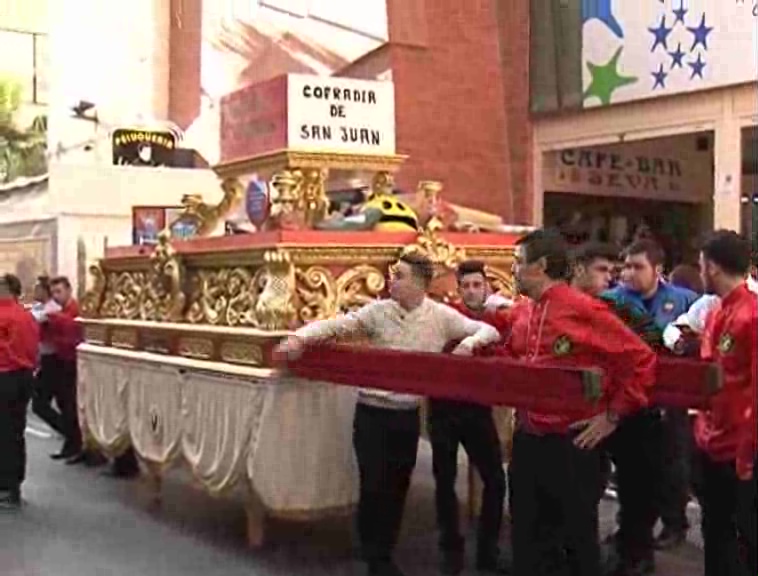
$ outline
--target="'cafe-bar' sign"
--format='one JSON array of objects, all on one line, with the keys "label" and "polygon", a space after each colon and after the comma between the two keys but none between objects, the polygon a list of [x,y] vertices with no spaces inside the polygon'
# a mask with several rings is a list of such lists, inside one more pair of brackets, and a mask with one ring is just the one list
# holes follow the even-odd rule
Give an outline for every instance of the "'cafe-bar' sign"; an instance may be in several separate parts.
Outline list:
[{"label": "'cafe-bar' sign", "polygon": [[702,202],[699,192],[703,187],[703,174],[696,174],[691,163],[678,158],[649,155],[617,151],[607,151],[584,149],[569,149],[554,153],[553,174],[549,174],[545,186],[546,191],[563,192],[604,196],[622,196],[688,202]]}]

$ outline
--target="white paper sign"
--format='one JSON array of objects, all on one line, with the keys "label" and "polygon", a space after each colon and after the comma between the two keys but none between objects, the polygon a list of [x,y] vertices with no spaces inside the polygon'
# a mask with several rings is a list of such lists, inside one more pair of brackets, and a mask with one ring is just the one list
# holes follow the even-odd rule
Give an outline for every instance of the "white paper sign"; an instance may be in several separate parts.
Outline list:
[{"label": "white paper sign", "polygon": [[384,81],[371,81],[302,75],[288,75],[287,101],[287,116],[288,148],[294,150],[386,155],[395,154],[395,107],[393,83]]}]

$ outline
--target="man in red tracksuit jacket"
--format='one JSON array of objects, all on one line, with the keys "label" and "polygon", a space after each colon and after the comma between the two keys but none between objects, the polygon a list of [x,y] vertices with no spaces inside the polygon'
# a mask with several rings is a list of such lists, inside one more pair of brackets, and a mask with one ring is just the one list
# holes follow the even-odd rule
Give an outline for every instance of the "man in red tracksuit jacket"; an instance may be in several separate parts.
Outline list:
[{"label": "man in red tracksuit jacket", "polygon": [[536,230],[519,241],[514,263],[514,274],[519,292],[529,298],[511,309],[511,334],[505,348],[511,356],[523,361],[570,367],[595,367],[603,370],[603,397],[596,406],[588,405],[584,417],[569,413],[545,414],[533,411],[518,412],[510,469],[513,564],[515,576],[533,576],[540,573],[542,545],[538,541],[540,533],[557,533],[563,541],[559,547],[567,552],[564,567],[574,576],[601,576],[598,530],[598,506],[605,489],[606,464],[603,443],[616,429],[621,419],[634,414],[649,403],[649,390],[655,382],[656,357],[654,352],[603,303],[568,286],[565,281],[569,266],[568,247],[558,232]]},{"label": "man in red tracksuit jacket", "polygon": [[36,322],[30,313],[24,309],[18,301],[20,294],[20,282],[14,276],[7,274],[0,277],[0,508],[18,508],[21,504],[21,486],[25,478],[26,460],[25,432],[27,408],[33,385],[33,371],[36,365],[39,340],[39,331]]},{"label": "man in red tracksuit jacket", "polygon": [[[720,296],[721,304],[708,318],[702,342],[701,357],[719,363],[723,370],[723,388],[709,399],[709,408],[698,415],[695,424],[695,438],[697,447],[694,488],[701,506],[706,576],[752,576],[757,574],[755,529],[756,513],[752,465],[748,464],[751,455],[745,455],[747,439],[754,424],[756,373],[756,333],[758,329],[758,300],[744,282],[750,267],[750,242],[733,231],[722,230],[714,233],[701,249],[700,264],[706,292]],[[741,495],[752,493],[752,497],[741,503]],[[744,554],[739,542],[744,542]]]},{"label": "man in red tracksuit jacket", "polygon": [[70,282],[66,277],[62,276],[51,279],[50,286],[53,298],[61,307],[61,311],[48,314],[47,321],[42,327],[44,336],[54,349],[57,378],[54,387],[54,398],[60,411],[64,434],[64,443],[60,452],[51,456],[55,460],[61,459],[73,464],[83,461],[84,457],[82,450],[82,437],[78,419],[77,390],[77,361],[76,348],[82,341],[82,328],[75,320],[79,315],[79,305],[73,297]]},{"label": "man in red tracksuit jacket", "polygon": [[[429,403],[428,427],[433,454],[433,471],[435,479],[437,520],[440,533],[439,545],[441,553],[440,569],[443,574],[452,575],[458,574],[464,569],[464,542],[459,525],[459,506],[455,490],[458,449],[461,444],[480,475],[484,486],[482,507],[479,521],[476,563],[478,571],[494,573],[498,567],[499,553],[498,546],[506,488],[500,443],[490,407],[463,402],[431,399]],[[450,305],[463,315],[493,325],[502,335],[507,325],[507,310],[486,306],[489,290],[484,263],[467,260],[456,269],[461,302]],[[490,347],[474,351],[476,355],[490,355],[495,351]],[[444,351],[451,352],[458,343],[452,341]]]}]

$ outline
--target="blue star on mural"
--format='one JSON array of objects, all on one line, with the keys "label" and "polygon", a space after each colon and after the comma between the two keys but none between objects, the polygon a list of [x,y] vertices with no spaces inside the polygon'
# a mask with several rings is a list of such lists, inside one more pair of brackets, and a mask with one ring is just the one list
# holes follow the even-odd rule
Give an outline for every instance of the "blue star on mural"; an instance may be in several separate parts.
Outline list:
[{"label": "blue star on mural", "polygon": [[677,51],[669,52],[669,54],[672,60],[671,69],[678,68],[683,68],[683,60],[686,54],[681,47],[681,43],[679,43],[676,50]]},{"label": "blue star on mural", "polygon": [[676,18],[674,24],[680,23],[685,24],[685,17],[689,10],[685,7],[684,0],[680,0],[680,6],[678,9],[674,9],[673,12]]},{"label": "blue star on mural", "polygon": [[657,28],[647,28],[655,37],[651,52],[655,52],[658,46],[663,46],[667,51],[668,47],[667,42],[669,34],[672,32],[673,28],[666,28],[665,15],[661,17],[661,22]]},{"label": "blue star on mural", "polygon": [[692,70],[691,80],[696,77],[703,78],[703,71],[707,64],[702,60],[702,55],[698,53],[698,57],[696,61],[688,63]]},{"label": "blue star on mural", "polygon": [[651,74],[654,78],[654,83],[653,90],[658,88],[665,89],[665,81],[668,73],[664,71],[664,67],[662,63],[657,71],[655,71]]},{"label": "blue star on mural", "polygon": [[613,0],[582,0],[582,23],[597,19],[604,24],[619,38],[624,38],[624,33],[620,24],[613,13],[611,2]]},{"label": "blue star on mural", "polygon": [[695,36],[691,50],[694,50],[698,45],[702,45],[707,51],[708,47],[707,42],[708,35],[712,32],[714,28],[706,26],[706,15],[703,13],[700,24],[697,28],[691,27],[686,28]]}]

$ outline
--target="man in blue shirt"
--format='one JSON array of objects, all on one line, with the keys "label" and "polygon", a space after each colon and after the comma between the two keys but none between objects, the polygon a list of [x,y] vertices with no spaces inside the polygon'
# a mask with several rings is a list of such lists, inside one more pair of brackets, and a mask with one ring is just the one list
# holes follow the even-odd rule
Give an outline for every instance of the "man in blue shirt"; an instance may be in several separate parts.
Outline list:
[{"label": "man in blue shirt", "polygon": [[[676,504],[684,512],[688,496],[688,463],[685,442],[669,442],[668,453],[664,454],[664,439],[672,435],[678,438],[687,438],[689,429],[686,412],[656,409],[652,408],[624,422],[610,440],[609,449],[616,464],[620,510],[620,527],[615,539],[617,555],[608,572],[614,576],[638,576],[654,573],[654,527],[660,514],[660,489],[664,482],[664,466],[674,468],[683,501]],[[690,308],[699,296],[695,292],[668,284],[662,280],[664,252],[654,240],[642,239],[631,244],[623,253],[624,267],[620,285],[604,294],[606,298],[635,307],[651,316],[661,330]],[[684,525],[668,527],[678,537],[687,532],[686,519],[682,513]]]}]

